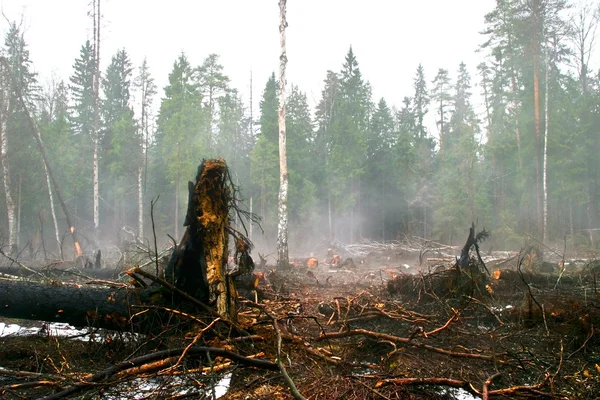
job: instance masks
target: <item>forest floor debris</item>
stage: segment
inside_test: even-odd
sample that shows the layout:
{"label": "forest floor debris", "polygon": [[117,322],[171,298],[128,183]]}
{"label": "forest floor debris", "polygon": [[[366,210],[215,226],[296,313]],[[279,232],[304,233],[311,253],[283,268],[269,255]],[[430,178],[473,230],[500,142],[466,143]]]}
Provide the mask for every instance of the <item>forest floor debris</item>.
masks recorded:
{"label": "forest floor debris", "polygon": [[[386,248],[353,257],[353,268],[333,266],[326,262],[312,268],[300,266],[281,271],[266,266],[256,274],[259,279],[257,296],[240,302],[239,323],[248,335],[237,335],[217,323],[214,316],[196,315],[192,323],[173,317],[160,335],[136,335],[100,330],[93,331],[88,342],[57,335],[45,328],[30,336],[11,335],[0,338],[0,392],[9,398],[50,396],[82,385],[92,398],[140,398],[137,390],[123,391],[124,383],[133,389],[146,381],[144,396],[151,398],[211,398],[216,385],[229,375],[229,388],[221,399],[292,399],[287,383],[273,363],[277,358],[277,335],[281,338],[281,362],[304,398],[386,399],[457,398],[451,387],[484,398],[520,397],[594,399],[600,391],[600,356],[598,332],[600,325],[600,295],[597,288],[598,262],[592,259],[583,264],[565,263],[567,269],[541,274],[527,254],[516,254],[487,263],[492,275],[488,280],[473,274],[466,280],[456,280],[455,262],[440,260],[445,254],[419,259],[418,255],[392,254]],[[157,353],[153,359],[143,357]],[[70,279],[83,279],[75,274]]]}

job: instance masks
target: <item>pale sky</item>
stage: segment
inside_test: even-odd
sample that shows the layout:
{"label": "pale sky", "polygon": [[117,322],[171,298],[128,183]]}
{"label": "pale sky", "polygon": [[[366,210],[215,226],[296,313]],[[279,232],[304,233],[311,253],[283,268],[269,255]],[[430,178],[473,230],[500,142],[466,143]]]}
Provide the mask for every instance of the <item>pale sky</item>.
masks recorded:
{"label": "pale sky", "polygon": [[[287,82],[298,85],[306,94],[312,107],[318,102],[327,69],[339,71],[351,44],[364,77],[372,84],[375,102],[382,96],[392,105],[400,107],[402,98],[413,94],[412,81],[419,63],[423,64],[430,85],[439,67],[449,69],[453,78],[461,60],[468,64],[474,84],[478,81],[475,67],[483,58],[474,52],[484,39],[479,33],[484,27],[484,15],[495,7],[495,0],[368,0],[288,0],[287,52],[288,56]],[[136,0],[101,0],[102,25],[101,34],[101,67],[104,71],[112,55],[120,48],[125,48],[137,68],[145,55],[162,94],[174,61],[183,49],[193,65],[199,65],[209,53],[218,53],[233,87],[238,88],[247,102],[249,95],[250,70],[253,75],[255,114],[257,105],[268,76],[279,68],[279,9],[277,0],[172,0],[168,1]],[[92,19],[86,15],[91,9],[91,0],[0,0],[4,14],[11,20],[24,18],[25,35],[33,62],[42,82],[54,73],[67,80],[72,72],[72,65],[86,39],[92,39]],[[3,36],[8,24],[3,18],[0,23]]]}

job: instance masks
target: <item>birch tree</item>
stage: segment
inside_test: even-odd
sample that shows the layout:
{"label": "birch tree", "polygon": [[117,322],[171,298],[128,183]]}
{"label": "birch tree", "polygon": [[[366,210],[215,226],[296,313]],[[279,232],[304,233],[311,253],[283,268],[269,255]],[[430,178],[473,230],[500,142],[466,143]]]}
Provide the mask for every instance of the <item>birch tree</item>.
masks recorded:
{"label": "birch tree", "polygon": [[280,44],[281,48],[280,61],[279,98],[278,120],[279,128],[280,187],[279,191],[278,206],[278,234],[277,238],[278,266],[280,267],[289,265],[288,248],[288,228],[287,224],[288,220],[287,209],[288,185],[287,155],[286,152],[286,125],[285,121],[286,113],[285,88],[286,84],[286,76],[285,76],[287,60],[286,49],[286,41],[285,30],[287,26],[286,15],[286,4],[287,0],[280,0],[279,4],[280,12],[280,23],[279,27],[280,33]]}
{"label": "birch tree", "polygon": [[548,55],[546,51],[545,64],[545,99],[544,103],[545,121],[543,157],[543,209],[543,234],[542,238],[545,243],[548,239],[548,188],[547,169],[548,147],[549,112],[549,93],[550,89],[549,84],[549,68]]}
{"label": "birch tree", "polygon": [[5,194],[8,228],[8,243],[9,251],[12,252],[15,250],[16,242],[16,206],[12,195],[11,188],[10,171],[8,155],[8,148],[7,125],[9,106],[9,88],[10,80],[8,74],[9,74],[4,65],[0,69],[0,157],[2,169],[3,181],[3,185]]}
{"label": "birch tree", "polygon": [[100,79],[100,0],[93,0],[94,50],[95,71],[94,84],[94,114],[93,137],[93,217],[96,240],[98,239],[99,229],[99,162],[98,158],[99,146],[99,101]]}

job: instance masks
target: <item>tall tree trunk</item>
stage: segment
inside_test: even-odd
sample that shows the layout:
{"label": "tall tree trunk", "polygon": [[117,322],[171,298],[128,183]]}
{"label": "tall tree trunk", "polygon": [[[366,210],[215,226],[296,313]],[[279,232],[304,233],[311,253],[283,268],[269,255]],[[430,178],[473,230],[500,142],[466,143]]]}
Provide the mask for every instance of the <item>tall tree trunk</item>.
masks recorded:
{"label": "tall tree trunk", "polygon": [[146,157],[146,131],[147,127],[146,106],[146,82],[142,82],[142,98],[141,100],[142,104],[141,117],[139,158],[137,183],[138,187],[138,238],[143,241],[144,239],[144,218],[143,207],[144,169]]}
{"label": "tall tree trunk", "polygon": [[[248,217],[249,231],[249,239],[252,243],[253,239],[253,222],[250,216]],[[250,197],[249,204],[249,210],[251,216],[253,213],[253,197]]]}
{"label": "tall tree trunk", "polygon": [[511,87],[513,94],[513,107],[515,119],[517,146],[519,161],[519,171],[522,172],[523,168],[523,164],[522,151],[520,129],[519,125],[518,112],[518,104],[516,79],[513,72],[511,79]]}
{"label": "tall tree trunk", "polygon": [[443,160],[445,155],[444,142],[444,117],[443,96],[443,92],[440,96],[439,112],[440,114],[440,151],[442,160]]}
{"label": "tall tree trunk", "polygon": [[99,165],[98,161],[99,143],[99,98],[100,76],[100,0],[94,0],[93,4],[94,6],[94,52],[95,66],[94,89],[94,114],[93,139],[94,143],[93,154],[93,211],[94,231],[96,242],[99,238]]}
{"label": "tall tree trunk", "polygon": [[[180,217],[179,216],[180,213],[179,208],[179,202],[180,180],[179,173],[178,171],[176,178],[175,193],[175,227],[174,225],[175,233],[175,238],[179,238],[180,237],[179,232]],[[179,171],[179,167],[178,170]]]}
{"label": "tall tree trunk", "polygon": [[328,184],[328,200],[327,198],[328,206],[328,223],[329,241],[332,241],[334,237],[334,231],[332,205],[331,197],[331,193]]}
{"label": "tall tree trunk", "polygon": [[137,185],[138,197],[138,238],[143,241],[144,237],[144,224],[143,201],[143,164],[141,161],[138,167]]}
{"label": "tall tree trunk", "polygon": [[548,56],[546,53],[545,89],[545,127],[544,138],[543,161],[543,243],[547,242],[548,238],[548,230],[547,226],[548,212],[548,191],[547,168],[548,139],[549,127],[549,69]]}
{"label": "tall tree trunk", "polygon": [[50,205],[50,209],[54,226],[54,230],[57,248],[60,253],[60,236],[57,219],[56,214],[55,206],[53,197],[52,190],[50,175],[46,163],[44,163],[44,169],[46,177],[46,181],[49,198]]}
{"label": "tall tree trunk", "polygon": [[[9,105],[8,101],[9,95],[7,88],[10,86],[7,77],[2,75],[2,97],[0,107],[0,155],[3,177],[3,183],[6,201],[6,205],[8,228],[8,246],[11,253],[15,252],[16,248],[16,207],[12,196],[11,187],[10,170],[8,156],[7,122]],[[8,65],[5,66],[3,75],[9,72]]]}
{"label": "tall tree trunk", "polygon": [[18,175],[17,198],[17,210],[16,227],[15,240],[17,249],[21,248],[20,247],[21,226],[22,206],[22,178],[21,174]]}
{"label": "tall tree trunk", "polygon": [[424,205],[423,218],[423,238],[426,239],[427,239],[428,235],[427,228],[427,205]]}
{"label": "tall tree trunk", "polygon": [[354,221],[355,207],[351,207],[350,212],[350,234],[349,241],[350,243],[354,243],[355,242],[354,235],[355,222]]}
{"label": "tall tree trunk", "polygon": [[279,105],[278,115],[279,133],[280,182],[280,186],[278,200],[278,235],[277,240],[278,262],[279,267],[285,266],[289,266],[288,243],[288,214],[287,210],[288,190],[288,176],[286,146],[286,95],[285,91],[286,83],[286,76],[285,76],[287,60],[285,31],[287,26],[286,15],[286,4],[287,0],[280,0],[279,4],[280,12],[280,40],[281,52],[280,56]]}
{"label": "tall tree trunk", "polygon": [[542,6],[540,0],[533,0],[533,27],[534,31],[533,36],[533,55],[533,70],[534,102],[535,131],[536,139],[535,145],[536,149],[536,197],[537,233],[538,237],[543,235],[544,224],[543,211],[542,178],[542,145],[541,130],[539,80],[541,43]]}
{"label": "tall tree trunk", "polygon": [[573,212],[572,198],[570,196],[569,198],[569,233],[571,237],[571,240],[574,240],[574,236],[573,238],[574,233],[574,229]]}
{"label": "tall tree trunk", "polygon": [[382,183],[381,181],[382,193],[381,203],[382,205],[381,209],[382,227],[382,241],[385,242],[386,240],[386,209],[385,211],[386,203],[386,194],[385,190],[386,186],[386,179],[385,174],[386,170],[385,165],[383,169],[382,167]]}
{"label": "tall tree trunk", "polygon": [[539,63],[538,56],[534,54],[534,101],[535,119],[536,151],[536,179],[537,229],[538,235],[543,233],[543,216],[542,193],[542,176],[541,172],[542,156],[542,145],[541,132],[539,88]]}

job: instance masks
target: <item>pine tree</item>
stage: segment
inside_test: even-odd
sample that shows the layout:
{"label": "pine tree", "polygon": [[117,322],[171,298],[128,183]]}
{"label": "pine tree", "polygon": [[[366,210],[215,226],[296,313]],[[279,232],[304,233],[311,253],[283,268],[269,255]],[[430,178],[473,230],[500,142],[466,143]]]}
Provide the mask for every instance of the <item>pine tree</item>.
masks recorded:
{"label": "pine tree", "polygon": [[208,128],[211,133],[211,147],[215,148],[218,138],[218,134],[216,123],[218,119],[218,112],[219,98],[227,92],[229,84],[229,79],[223,72],[224,68],[219,62],[219,56],[213,53],[206,57],[201,66],[197,70],[197,77],[200,91],[204,100],[204,106],[207,108],[210,119]]}
{"label": "pine tree", "polygon": [[432,189],[430,185],[432,170],[434,142],[429,136],[424,121],[426,113],[427,115],[430,100],[423,66],[419,64],[413,83],[414,91],[414,95],[411,100],[412,108],[409,113],[405,113],[407,117],[411,115],[414,120],[404,122],[405,125],[411,125],[415,142],[416,151],[418,155],[415,167],[414,197],[409,201],[414,208],[419,220],[415,222],[422,227],[421,235],[426,238],[429,236],[430,215],[428,213],[431,206]]}
{"label": "pine tree", "polygon": [[256,144],[251,153],[251,173],[253,185],[253,198],[257,200],[258,212],[263,218],[263,227],[265,231],[265,237],[272,238],[276,233],[274,226],[276,219],[277,200],[278,184],[278,138],[277,111],[279,105],[277,95],[277,84],[274,72],[268,79],[260,102],[259,131]]}
{"label": "pine tree", "polygon": [[443,149],[443,138],[448,129],[446,125],[448,121],[447,115],[450,113],[449,107],[451,99],[450,88],[451,83],[450,78],[446,69],[440,68],[436,76],[432,82],[434,86],[432,90],[432,99],[435,103],[436,111],[438,115],[436,123],[437,123],[439,131],[440,149]]}
{"label": "pine tree", "polygon": [[[202,98],[198,84],[194,77],[194,70],[191,66],[186,56],[182,53],[175,62],[172,71],[169,76],[169,83],[165,88],[165,96],[162,100],[158,117],[155,149],[163,163],[156,163],[156,168],[162,168],[166,169],[167,188],[161,188],[174,194],[174,203],[165,209],[165,215],[172,215],[175,236],[179,238],[179,228],[183,222],[181,218],[181,208],[184,203],[185,193],[184,177],[193,176],[197,167],[197,158],[199,154],[206,154],[209,148],[210,138],[206,129],[208,117],[202,107]],[[169,208],[175,210],[174,214],[170,213]],[[163,202],[163,207],[167,206]]]}
{"label": "pine tree", "polygon": [[227,160],[229,167],[240,177],[239,182],[249,182],[249,178],[247,174],[249,166],[249,155],[253,140],[250,130],[249,120],[245,115],[245,108],[240,95],[236,89],[229,89],[218,100],[219,115],[218,126],[219,135],[216,144],[216,155]]}
{"label": "pine tree", "polygon": [[370,134],[367,143],[368,152],[367,157],[368,166],[366,174],[366,183],[367,203],[366,207],[370,214],[369,236],[378,237],[382,240],[390,239],[389,231],[395,222],[395,218],[391,217],[390,212],[394,209],[392,200],[397,194],[396,179],[392,178],[395,167],[394,150],[397,140],[397,135],[392,111],[388,106],[386,100],[381,97],[370,121]]}
{"label": "pine tree", "polygon": [[101,112],[103,128],[100,133],[100,167],[104,172],[100,182],[102,197],[110,205],[102,214],[108,216],[102,219],[106,227],[112,218],[112,230],[118,232],[123,225],[134,225],[137,220],[131,217],[135,214],[133,206],[127,200],[135,187],[138,169],[138,164],[130,161],[130,155],[140,154],[141,150],[140,146],[141,142],[131,103],[131,83],[133,68],[125,49],[118,51],[112,58],[104,77],[102,84],[104,99],[101,105]]}
{"label": "pine tree", "polygon": [[319,232],[315,229],[316,195],[316,187],[311,179],[316,173],[316,169],[313,146],[314,142],[313,123],[306,95],[296,85],[292,85],[287,101],[286,112],[286,133],[288,146],[289,186],[289,202],[288,209],[290,225],[294,227],[290,235],[293,239],[292,243],[305,243]]}
{"label": "pine tree", "polygon": [[[322,92],[322,97],[317,106],[315,114],[315,118],[316,130],[314,148],[315,159],[323,160],[324,168],[320,169],[315,169],[315,174],[311,180],[318,187],[323,188],[317,192],[321,193],[319,209],[327,210],[326,220],[327,224],[328,240],[332,240],[334,236],[334,219],[332,213],[332,201],[333,197],[332,188],[332,175],[330,162],[333,145],[333,132],[332,125],[338,104],[340,93],[340,88],[339,77],[334,71],[328,71]],[[323,230],[325,226],[319,227]]]}
{"label": "pine tree", "polygon": [[[331,166],[332,174],[331,190],[333,191],[333,205],[337,212],[342,213],[349,219],[350,228],[344,231],[349,234],[346,240],[354,241],[356,233],[360,234],[361,225],[355,218],[362,205],[360,201],[361,191],[361,177],[365,172],[366,152],[366,144],[370,111],[372,107],[370,85],[364,82],[355,56],[351,47],[346,55],[340,76],[340,90],[339,101],[335,107],[332,128]],[[355,232],[357,227],[360,232]]]}
{"label": "pine tree", "polygon": [[95,65],[93,52],[93,48],[90,42],[87,40],[80,50],[80,57],[76,59],[73,68],[74,70],[70,80],[71,97],[73,102],[73,106],[71,110],[71,122],[74,133],[89,139],[93,130],[94,112],[94,87],[93,83],[95,71]]}
{"label": "pine tree", "polygon": [[427,136],[427,129],[424,123],[425,116],[428,112],[428,108],[430,103],[430,99],[424,72],[424,67],[420,64],[419,64],[414,82],[415,93],[413,99],[413,103],[416,126],[416,137],[421,140],[425,139]]}
{"label": "pine tree", "polygon": [[455,237],[463,231],[464,221],[478,221],[485,224],[486,215],[479,215],[478,206],[480,201],[486,203],[482,200],[478,201],[478,193],[474,190],[478,185],[478,158],[479,146],[478,141],[479,125],[471,101],[471,88],[470,77],[465,64],[461,63],[459,67],[458,74],[452,101],[453,111],[449,124],[449,130],[445,140],[444,157],[441,162],[442,167],[437,179],[437,195],[435,201],[434,223],[436,233],[447,242],[453,243]]}
{"label": "pine tree", "polygon": [[126,158],[126,154],[132,154],[139,144],[137,133],[133,130],[134,126],[133,119],[133,110],[131,106],[131,95],[130,91],[133,68],[125,50],[119,50],[112,58],[102,82],[102,86],[105,98],[101,109],[103,128],[101,135],[101,150],[104,167],[108,168],[114,175],[115,171],[120,174],[130,172],[123,169],[133,165]]}
{"label": "pine tree", "polygon": [[[12,249],[19,246],[20,232],[22,224],[21,217],[30,215],[42,206],[42,198],[36,194],[34,189],[44,183],[40,174],[27,174],[23,175],[21,171],[36,171],[41,172],[43,167],[38,153],[34,151],[34,143],[31,139],[33,133],[26,122],[24,111],[17,98],[17,93],[21,93],[26,102],[26,106],[32,109],[38,96],[37,77],[33,69],[27,44],[20,26],[12,22],[5,37],[6,60],[9,67],[9,71],[3,71],[4,89],[2,125],[2,161],[4,185],[8,220],[8,246]],[[32,228],[33,221],[25,222]]]}

